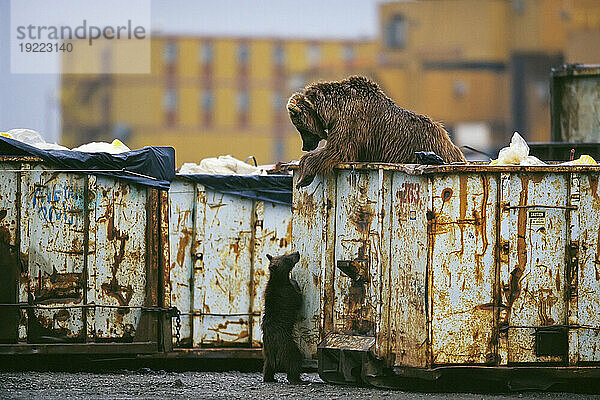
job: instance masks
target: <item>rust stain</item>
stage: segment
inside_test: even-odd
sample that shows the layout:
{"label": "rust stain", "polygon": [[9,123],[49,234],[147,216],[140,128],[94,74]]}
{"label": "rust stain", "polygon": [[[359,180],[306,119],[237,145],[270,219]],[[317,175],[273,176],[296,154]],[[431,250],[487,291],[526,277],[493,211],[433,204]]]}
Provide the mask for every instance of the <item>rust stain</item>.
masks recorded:
{"label": "rust stain", "polygon": [[[525,270],[527,261],[526,235],[527,221],[527,209],[523,208],[518,208],[517,235],[517,253],[518,263],[510,274],[510,282],[507,288],[507,296],[506,303],[507,311],[504,315],[500,325],[506,325],[510,319],[510,313],[514,302],[520,294],[521,290],[521,279]],[[519,206],[527,205],[529,177],[523,176],[521,180],[522,189],[521,187]]]}
{"label": "rust stain", "polygon": [[442,192],[442,201],[445,202],[450,199],[453,193],[453,190],[450,188],[445,188]]}
{"label": "rust stain", "polygon": [[368,308],[364,305],[366,294],[366,290],[364,284],[360,282],[353,282],[350,287],[346,296],[347,312],[344,316],[344,319],[346,323],[346,329],[352,333],[363,335],[374,334],[374,325],[368,315]]}
{"label": "rust stain", "polygon": [[53,268],[53,273],[46,278],[42,277],[42,270],[39,271],[38,280],[38,285],[35,291],[35,301],[38,302],[54,299],[81,298],[82,290],[82,275],[78,273],[59,273]]}
{"label": "rust stain", "polygon": [[183,236],[180,238],[178,246],[177,251],[176,259],[179,266],[183,266],[187,247],[191,241],[193,233],[192,231],[186,228],[182,228],[181,232]]}
{"label": "rust stain", "polygon": [[128,234],[123,234],[115,227],[114,220],[114,205],[107,207],[107,213],[110,214],[105,216],[107,221],[107,240],[112,242],[116,240],[119,242],[117,251],[115,255],[115,259],[111,267],[112,278],[109,283],[104,283],[100,286],[106,295],[113,297],[123,306],[128,305],[133,295],[133,289],[131,285],[123,286],[118,283],[116,276],[119,266],[122,262],[125,256],[125,248],[126,242],[129,238]]}
{"label": "rust stain", "polygon": [[[304,221],[305,221],[308,229],[312,229],[315,216],[319,210],[319,205],[315,202],[314,198],[314,194],[321,186],[322,182],[318,182],[317,186],[313,192],[308,192],[300,191],[299,195],[295,200],[292,206],[292,213],[296,216],[300,217]],[[291,232],[291,226],[287,228]]]}
{"label": "rust stain", "polygon": [[292,243],[293,237],[293,222],[291,218],[290,219],[288,223],[285,239],[286,239],[288,243]]}
{"label": "rust stain", "polygon": [[[591,193],[595,201],[593,207],[597,211],[600,207],[600,197],[598,193],[598,185],[599,179],[598,175],[588,175],[589,179]],[[598,229],[597,234],[596,251],[594,263],[595,271],[595,276],[596,280],[600,280],[600,229]]]}
{"label": "rust stain", "polygon": [[320,286],[320,278],[319,274],[312,274],[313,282],[315,286],[315,288],[319,288]]}
{"label": "rust stain", "polygon": [[[551,289],[541,289],[538,298],[537,302],[538,308],[538,316],[540,321],[540,325],[545,326],[549,326],[555,324],[555,320],[551,316],[551,312],[552,306],[558,301],[557,297],[553,294]],[[534,296],[534,302],[536,299]]]}
{"label": "rust stain", "polygon": [[[466,216],[467,200],[468,189],[467,185],[468,181],[467,182],[468,177],[461,174],[459,177],[459,221],[465,221]],[[458,253],[460,259],[464,254],[464,225],[461,223],[459,223],[461,249]]]}
{"label": "rust stain", "polygon": [[54,319],[57,321],[63,322],[68,320],[70,318],[70,314],[68,310],[66,309],[61,309],[54,315]]}
{"label": "rust stain", "polygon": [[479,232],[482,243],[482,250],[480,254],[475,254],[476,262],[476,268],[475,275],[477,282],[482,282],[483,278],[483,263],[482,259],[487,251],[489,244],[487,236],[487,214],[486,209],[489,196],[489,178],[485,174],[480,177],[482,181],[483,195],[479,216],[475,210],[474,211],[475,224]]}
{"label": "rust stain", "polygon": [[350,222],[354,225],[359,232],[364,235],[368,235],[370,228],[374,215],[372,211],[367,203],[361,202],[355,201],[357,202],[350,202],[356,204],[356,207],[352,209],[349,214],[349,218]]}

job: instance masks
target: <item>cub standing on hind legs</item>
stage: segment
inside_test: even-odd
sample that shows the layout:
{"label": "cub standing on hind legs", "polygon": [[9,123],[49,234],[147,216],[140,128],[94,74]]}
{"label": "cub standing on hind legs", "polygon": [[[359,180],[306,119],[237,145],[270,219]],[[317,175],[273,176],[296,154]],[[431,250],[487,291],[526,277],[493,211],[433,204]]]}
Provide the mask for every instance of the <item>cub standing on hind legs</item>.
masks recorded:
{"label": "cub standing on hind legs", "polygon": [[301,382],[300,375],[303,357],[293,337],[293,329],[301,307],[302,301],[301,293],[296,282],[290,279],[289,273],[301,257],[298,252],[289,254],[276,257],[266,254],[270,262],[269,269],[270,273],[264,296],[265,302],[262,324],[263,338],[263,355],[264,361],[263,378],[264,382],[275,382],[274,373],[281,370],[286,371],[289,383],[295,383]]}
{"label": "cub standing on hind legs", "polygon": [[[383,92],[376,83],[363,76],[353,76],[341,81],[321,82],[307,86],[302,92],[293,94],[288,101],[287,108],[292,122],[301,135],[303,143],[302,151],[309,151],[300,159],[298,187],[308,186],[317,174],[329,174],[339,162],[354,162],[358,161],[392,163],[417,163],[416,151],[433,151],[447,163],[466,161],[460,149],[453,144],[441,123],[433,121],[428,117],[399,107],[389,98]],[[328,142],[324,147],[317,149],[319,141],[324,139]]]}

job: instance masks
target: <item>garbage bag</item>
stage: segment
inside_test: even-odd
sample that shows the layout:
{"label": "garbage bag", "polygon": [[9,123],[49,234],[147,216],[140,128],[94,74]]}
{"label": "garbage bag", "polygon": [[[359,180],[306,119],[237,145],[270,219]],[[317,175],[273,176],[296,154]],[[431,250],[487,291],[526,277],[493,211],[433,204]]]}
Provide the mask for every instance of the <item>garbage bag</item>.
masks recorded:
{"label": "garbage bag", "polygon": [[6,132],[0,133],[1,136],[16,140],[43,150],[69,150],[68,148],[55,143],[47,143],[41,135],[41,134],[34,130],[28,129],[19,128],[17,129],[13,129]]}
{"label": "garbage bag", "polygon": [[524,139],[520,136],[518,132],[514,132],[509,147],[502,148],[499,152],[498,159],[492,161],[489,165],[525,165],[529,166],[534,165],[546,165],[544,162],[533,156],[529,156],[529,147]]}
{"label": "garbage bag", "polygon": [[90,153],[94,153],[103,152],[111,154],[118,154],[131,151],[128,147],[119,140],[115,138],[111,143],[103,142],[94,142],[88,143],[72,149],[73,151],[77,151]]}
{"label": "garbage bag", "polygon": [[571,161],[560,164],[562,165],[597,165],[597,163],[595,159],[589,155],[585,154],[583,155],[582,155],[576,160]]}
{"label": "garbage bag", "polygon": [[207,158],[200,161],[200,164],[190,163],[184,163],[178,172],[181,174],[187,175],[202,174],[225,175],[262,175],[267,173],[263,168],[253,166],[235,158],[230,155],[226,155],[213,158]]}

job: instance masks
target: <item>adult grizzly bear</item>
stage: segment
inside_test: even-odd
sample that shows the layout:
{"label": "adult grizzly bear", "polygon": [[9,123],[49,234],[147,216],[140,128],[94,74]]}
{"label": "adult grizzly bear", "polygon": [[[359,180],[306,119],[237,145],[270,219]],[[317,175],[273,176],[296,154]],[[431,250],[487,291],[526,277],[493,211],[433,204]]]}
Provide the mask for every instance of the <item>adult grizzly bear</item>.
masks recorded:
{"label": "adult grizzly bear", "polygon": [[264,295],[265,303],[262,323],[263,337],[263,354],[264,358],[263,377],[264,382],[274,382],[274,372],[281,370],[286,372],[289,383],[296,383],[301,382],[300,375],[303,356],[294,340],[293,333],[294,325],[297,320],[302,301],[301,292],[296,282],[290,279],[289,274],[300,258],[299,253],[295,252],[290,254],[274,257],[267,254],[269,261],[269,278]]}
{"label": "adult grizzly bear", "polygon": [[[331,172],[335,165],[341,162],[352,162],[357,161],[395,163],[417,163],[416,151],[433,151],[448,163],[466,161],[460,149],[453,144],[442,124],[427,117],[399,107],[389,98],[383,92],[376,83],[363,76],[353,76],[341,81],[315,83],[307,87],[300,93],[293,94],[288,101],[287,107],[291,120],[301,135],[303,142],[303,151],[310,151],[300,159],[298,187],[308,186],[317,174],[326,174]],[[324,147],[315,150],[322,139],[328,140]]]}

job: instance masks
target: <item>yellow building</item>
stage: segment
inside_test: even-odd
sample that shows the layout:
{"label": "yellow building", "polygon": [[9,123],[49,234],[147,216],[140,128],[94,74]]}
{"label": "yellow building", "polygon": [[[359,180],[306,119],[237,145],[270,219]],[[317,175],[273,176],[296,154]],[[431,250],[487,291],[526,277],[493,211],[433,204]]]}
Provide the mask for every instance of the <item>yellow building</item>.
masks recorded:
{"label": "yellow building", "polygon": [[423,0],[411,2],[393,2],[380,4],[380,35],[371,41],[295,40],[272,38],[152,37],[151,75],[64,75],[62,85],[63,143],[72,146],[91,141],[119,138],[133,148],[149,145],[170,145],[176,147],[177,165],[211,156],[230,154],[241,159],[254,154],[260,163],[296,159],[302,154],[300,137],[288,120],[285,104],[292,92],[318,79],[336,79],[357,73],[371,76],[399,105],[443,121],[459,144],[471,144],[484,149],[504,144],[515,129],[531,141],[547,141],[550,137],[548,76],[551,67],[567,62],[600,63],[600,0]]}
{"label": "yellow building", "polygon": [[152,42],[152,73],[148,75],[64,75],[62,85],[63,117],[63,143],[73,146],[80,143],[117,137],[133,148],[149,145],[170,145],[176,147],[177,163],[196,162],[205,157],[229,154],[241,159],[254,155],[259,163],[296,159],[301,155],[301,139],[289,120],[285,106],[290,93],[305,86],[309,75],[314,78],[316,70],[335,71],[341,77],[365,65],[371,66],[376,56],[376,42],[283,40],[263,38],[153,37]]}

